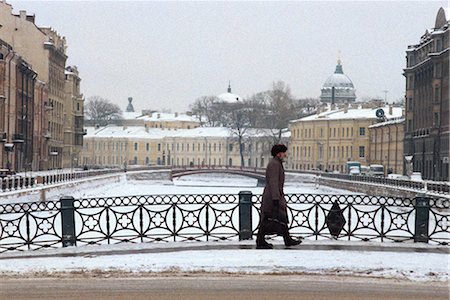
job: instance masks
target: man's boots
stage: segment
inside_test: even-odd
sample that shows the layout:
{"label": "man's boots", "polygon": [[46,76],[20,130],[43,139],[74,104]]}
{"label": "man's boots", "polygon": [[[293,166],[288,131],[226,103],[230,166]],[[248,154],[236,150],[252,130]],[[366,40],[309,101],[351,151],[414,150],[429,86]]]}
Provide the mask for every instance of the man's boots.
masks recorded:
{"label": "man's boots", "polygon": [[302,241],[297,239],[293,239],[289,234],[288,227],[286,226],[283,233],[283,237],[285,245],[286,246],[294,246],[298,245],[302,243]]}
{"label": "man's boots", "polygon": [[256,249],[273,249],[273,245],[264,240],[266,239],[265,238],[266,228],[265,222],[260,223],[260,227],[257,235],[256,244]]}

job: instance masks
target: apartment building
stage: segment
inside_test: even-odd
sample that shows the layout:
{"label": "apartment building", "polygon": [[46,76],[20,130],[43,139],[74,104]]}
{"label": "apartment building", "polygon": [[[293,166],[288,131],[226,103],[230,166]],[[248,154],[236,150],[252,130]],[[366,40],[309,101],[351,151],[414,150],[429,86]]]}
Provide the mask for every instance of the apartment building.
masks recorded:
{"label": "apartment building", "polygon": [[434,27],[428,30],[421,36],[418,44],[408,46],[406,53],[406,67],[404,71],[406,82],[406,124],[404,146],[404,156],[412,160],[413,170],[421,172],[423,178],[432,180],[449,181],[449,138],[450,134],[449,125],[449,35],[449,13],[441,7],[437,14]]}

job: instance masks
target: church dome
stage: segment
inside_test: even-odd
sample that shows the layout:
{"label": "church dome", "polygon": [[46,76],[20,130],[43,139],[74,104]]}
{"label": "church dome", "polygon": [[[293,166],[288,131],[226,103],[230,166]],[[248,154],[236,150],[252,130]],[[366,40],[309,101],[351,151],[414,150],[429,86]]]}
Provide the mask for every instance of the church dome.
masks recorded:
{"label": "church dome", "polygon": [[329,103],[333,102],[333,87],[334,89],[334,103],[354,102],[356,98],[354,85],[349,77],[343,73],[343,70],[340,59],[337,64],[336,69],[334,73],[330,76],[327,79],[323,85],[322,92],[320,97],[322,102]]}
{"label": "church dome", "polygon": [[241,100],[241,97],[238,95],[232,93],[231,90],[231,85],[230,82],[227,91],[227,93],[224,93],[217,96],[217,97],[221,102],[228,103],[236,103],[236,102]]}

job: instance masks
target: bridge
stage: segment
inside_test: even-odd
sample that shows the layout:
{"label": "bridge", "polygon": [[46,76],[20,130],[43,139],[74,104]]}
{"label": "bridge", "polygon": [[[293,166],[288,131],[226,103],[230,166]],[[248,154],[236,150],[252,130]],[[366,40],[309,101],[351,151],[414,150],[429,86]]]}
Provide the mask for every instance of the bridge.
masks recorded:
{"label": "bridge", "polygon": [[252,178],[257,179],[257,186],[261,187],[265,185],[265,169],[259,168],[241,167],[219,166],[197,166],[193,167],[180,167],[182,168],[173,167],[171,170],[171,177],[176,178],[184,176],[196,174],[213,173],[221,173],[234,174],[248,177]]}

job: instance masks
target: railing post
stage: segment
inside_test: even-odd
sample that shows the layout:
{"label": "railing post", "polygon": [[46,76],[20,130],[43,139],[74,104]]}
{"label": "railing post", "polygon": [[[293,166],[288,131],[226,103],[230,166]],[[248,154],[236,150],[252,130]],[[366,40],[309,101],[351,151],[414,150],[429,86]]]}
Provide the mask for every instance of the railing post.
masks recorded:
{"label": "railing post", "polygon": [[429,198],[424,194],[418,194],[415,198],[415,223],[414,242],[423,242],[428,243],[429,238],[428,234],[429,220],[429,213],[430,209],[429,202]]}
{"label": "railing post", "polygon": [[71,196],[64,196],[60,198],[61,208],[61,213],[62,235],[62,246],[65,247],[72,246],[76,246],[75,224],[74,211],[74,198]]}
{"label": "railing post", "polygon": [[240,191],[239,194],[239,240],[243,240],[252,239],[253,232],[252,231],[252,192],[248,191]]}

